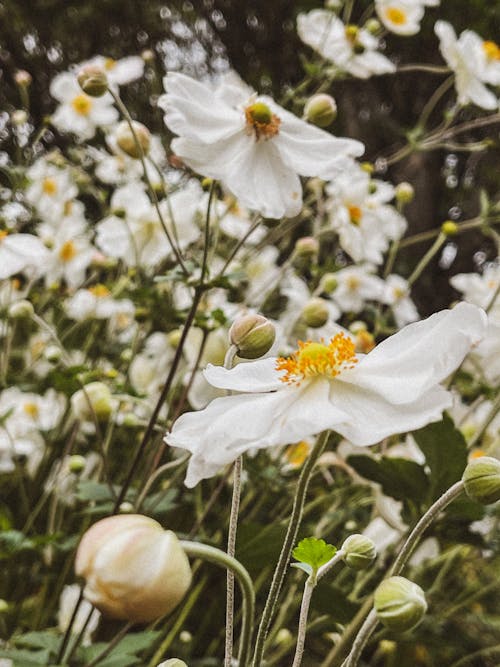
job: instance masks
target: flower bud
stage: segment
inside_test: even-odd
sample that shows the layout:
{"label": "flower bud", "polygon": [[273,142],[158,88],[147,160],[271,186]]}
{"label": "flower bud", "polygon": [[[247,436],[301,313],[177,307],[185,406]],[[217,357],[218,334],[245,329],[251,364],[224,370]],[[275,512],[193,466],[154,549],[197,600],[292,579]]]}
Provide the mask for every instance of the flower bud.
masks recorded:
{"label": "flower bud", "polygon": [[249,359],[255,359],[263,356],[272,346],[274,342],[276,333],[274,325],[264,316],[256,314],[248,314],[237,318],[233,323],[229,331],[229,337],[231,344],[237,348],[237,354],[240,358]]}
{"label": "flower bud", "polygon": [[301,314],[301,318],[308,327],[317,328],[325,325],[329,317],[329,311],[327,306],[327,302],[323,299],[318,297],[314,297],[304,307]]}
{"label": "flower bud", "polygon": [[396,632],[402,632],[412,629],[421,621],[427,609],[427,604],[423,590],[416,584],[403,577],[393,576],[383,581],[376,590],[374,596],[374,608],[378,618],[387,628]]}
{"label": "flower bud", "polygon": [[34,313],[34,308],[31,302],[27,300],[20,300],[10,305],[8,312],[10,317],[15,319],[19,319],[28,318],[32,317]]}
{"label": "flower bud", "polygon": [[44,356],[47,361],[54,363],[60,360],[62,356],[62,351],[60,347],[54,344],[53,345],[49,345],[45,348],[44,352]]}
{"label": "flower bud", "polygon": [[341,549],[345,554],[343,559],[347,566],[356,570],[362,570],[370,567],[377,554],[374,542],[369,538],[360,534],[355,534],[348,537],[344,542]]}
{"label": "flower bud", "polygon": [[26,88],[30,86],[32,82],[32,77],[30,73],[25,70],[19,70],[15,72],[14,77],[15,82],[18,86]]}
{"label": "flower bud", "polygon": [[487,456],[481,456],[470,461],[465,469],[462,477],[467,495],[473,500],[482,504],[490,504],[500,500],[500,461],[495,458]]}
{"label": "flower bud", "polygon": [[454,222],[450,220],[446,220],[441,226],[441,233],[448,237],[455,235],[458,231],[458,225]]}
{"label": "flower bud", "polygon": [[159,664],[157,667],[188,667],[186,663],[183,661],[177,658],[172,658]]}
{"label": "flower bud", "polygon": [[123,121],[118,124],[116,131],[116,140],[119,147],[130,157],[137,159],[141,157],[141,149],[143,154],[147,155],[150,148],[151,136],[147,127],[141,123],[132,120],[132,125],[138,142],[140,147],[137,145],[136,140],[127,121]]}
{"label": "flower bud", "polygon": [[101,97],[108,91],[108,80],[105,72],[100,66],[89,64],[82,67],[77,74],[77,80],[84,93],[92,97]]}
{"label": "flower bud", "polygon": [[318,94],[311,97],[307,102],[304,109],[304,113],[306,120],[322,128],[328,127],[334,121],[337,116],[337,105],[334,98],[327,94]]}
{"label": "flower bud", "polygon": [[372,18],[367,20],[364,26],[367,31],[373,35],[377,34],[380,30],[381,30],[382,26],[379,20],[375,18]]}
{"label": "flower bud", "polygon": [[133,504],[128,501],[125,501],[120,504],[119,509],[120,514],[129,514],[133,513],[134,509],[134,508]]}
{"label": "flower bud", "polygon": [[11,115],[11,122],[14,124],[12,125],[21,126],[28,122],[28,115],[26,111],[22,109],[18,109],[13,111]]}
{"label": "flower bud", "polygon": [[395,196],[398,203],[403,204],[407,204],[411,202],[414,198],[415,192],[413,187],[410,183],[406,182],[402,182],[395,186]]}
{"label": "flower bud", "polygon": [[86,461],[85,457],[78,455],[72,455],[69,459],[68,464],[68,468],[71,473],[75,474],[79,474],[85,469]]}
{"label": "flower bud", "polygon": [[338,285],[337,279],[334,273],[327,273],[322,276],[320,283],[320,291],[329,294],[335,291]]}
{"label": "flower bud", "polygon": [[140,623],[150,622],[170,612],[179,604],[191,584],[191,572],[188,559],[173,531],[165,531],[159,523],[149,517],[131,514],[108,517],[94,524],[83,536],[77,551],[75,563],[75,572],[86,580],[84,596],[101,611],[112,617]]}
{"label": "flower bud", "polygon": [[319,249],[319,242],[315,238],[311,237],[304,237],[297,240],[295,244],[294,254],[299,257],[304,258],[314,258],[318,255]]}
{"label": "flower bud", "polygon": [[101,382],[90,382],[72,395],[70,400],[73,411],[76,417],[83,421],[92,421],[95,417],[100,421],[104,421],[108,419],[113,409],[111,392],[107,386]]}
{"label": "flower bud", "polygon": [[9,606],[8,602],[4,599],[0,599],[0,614],[2,614],[8,611],[9,607]]}

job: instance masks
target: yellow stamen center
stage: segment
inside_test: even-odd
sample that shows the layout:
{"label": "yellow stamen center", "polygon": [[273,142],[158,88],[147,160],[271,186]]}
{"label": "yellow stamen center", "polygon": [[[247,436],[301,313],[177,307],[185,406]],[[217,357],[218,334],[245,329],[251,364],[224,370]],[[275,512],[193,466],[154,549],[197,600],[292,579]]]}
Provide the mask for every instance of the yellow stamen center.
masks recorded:
{"label": "yellow stamen center", "polygon": [[403,298],[407,295],[407,291],[404,289],[400,287],[394,287],[393,290],[394,299],[399,300]]}
{"label": "yellow stamen center", "polygon": [[488,59],[491,60],[500,60],[500,47],[493,41],[483,41],[483,48],[485,52]]}
{"label": "yellow stamen center", "polygon": [[256,102],[245,108],[246,127],[248,134],[254,134],[257,141],[262,138],[267,140],[278,134],[281,121],[279,117],[272,113],[271,109],[264,102]]}
{"label": "yellow stamen center", "polygon": [[57,193],[58,187],[56,181],[52,178],[47,177],[43,180],[42,185],[42,189],[44,193],[45,194],[51,196],[55,195]]}
{"label": "yellow stamen center", "polygon": [[92,106],[92,102],[90,98],[86,94],[82,93],[73,98],[71,103],[73,108],[75,112],[82,116],[86,116],[90,113]]}
{"label": "yellow stamen center", "polygon": [[305,441],[301,441],[297,443],[289,446],[285,451],[285,458],[288,464],[294,467],[301,467],[307,458],[311,448],[309,444]]}
{"label": "yellow stamen center", "polygon": [[9,232],[6,230],[1,230],[0,233],[0,242],[8,236]]}
{"label": "yellow stamen center", "polygon": [[67,200],[64,205],[63,212],[64,216],[67,216],[71,215],[73,208],[73,203],[71,200]]}
{"label": "yellow stamen center", "polygon": [[360,207],[353,205],[349,205],[348,210],[350,218],[350,222],[354,225],[359,226],[361,222],[362,216],[362,211]]}
{"label": "yellow stamen center", "polygon": [[105,70],[109,71],[115,68],[116,64],[117,61],[115,59],[111,58],[106,58],[104,62],[104,66]]}
{"label": "yellow stamen center", "polygon": [[283,383],[299,385],[305,379],[321,376],[333,378],[346,369],[354,367],[358,360],[355,353],[355,345],[351,338],[340,332],[333,337],[327,346],[324,342],[298,341],[299,349],[288,358],[278,357],[276,364],[276,370],[286,372],[280,379]]}
{"label": "yellow stamen center", "polygon": [[349,290],[354,292],[358,290],[361,284],[361,283],[358,277],[354,276],[349,276],[346,281],[346,285]]}
{"label": "yellow stamen center", "polygon": [[110,296],[111,292],[109,290],[106,286],[101,284],[96,284],[98,285],[93,286],[88,289],[89,292],[98,298],[102,298]]}
{"label": "yellow stamen center", "polygon": [[389,7],[386,11],[386,17],[388,21],[396,25],[404,25],[407,21],[407,17],[405,12],[399,8],[395,7]]}
{"label": "yellow stamen center", "polygon": [[66,241],[61,247],[59,251],[59,258],[64,262],[69,262],[74,258],[77,253],[76,247],[72,241]]}
{"label": "yellow stamen center", "polygon": [[38,406],[34,403],[30,402],[23,404],[23,409],[26,414],[30,417],[34,419],[36,419],[39,415],[39,410]]}
{"label": "yellow stamen center", "polygon": [[358,35],[359,29],[356,25],[350,24],[345,27],[345,35],[348,41],[352,44],[354,44]]}

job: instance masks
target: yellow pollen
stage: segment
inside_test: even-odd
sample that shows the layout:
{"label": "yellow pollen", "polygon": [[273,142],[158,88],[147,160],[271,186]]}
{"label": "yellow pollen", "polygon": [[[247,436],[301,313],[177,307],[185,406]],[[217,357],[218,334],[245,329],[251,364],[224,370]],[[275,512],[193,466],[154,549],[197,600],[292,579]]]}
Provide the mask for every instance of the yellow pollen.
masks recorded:
{"label": "yellow pollen", "polygon": [[400,287],[396,287],[394,288],[393,289],[393,294],[396,300],[399,300],[403,298],[407,295],[407,291]]}
{"label": "yellow pollen", "polygon": [[500,46],[493,41],[483,41],[483,47],[484,51],[488,59],[493,60],[500,60]]}
{"label": "yellow pollen", "polygon": [[471,460],[475,459],[480,458],[487,455],[485,451],[480,449],[474,450],[476,451],[471,452],[468,458]]}
{"label": "yellow pollen", "polygon": [[396,25],[404,25],[407,21],[407,17],[405,12],[399,8],[395,7],[389,7],[386,11],[386,16],[388,20],[392,23]]}
{"label": "yellow pollen", "polygon": [[76,247],[72,241],[66,241],[61,247],[59,251],[59,258],[64,262],[69,262],[74,258],[77,253]]}
{"label": "yellow pollen", "polygon": [[88,289],[89,292],[98,298],[102,298],[110,296],[111,292],[109,290],[106,286],[101,284],[96,284],[98,285],[93,286]]}
{"label": "yellow pollen", "polygon": [[347,288],[351,291],[357,291],[361,284],[359,278],[355,276],[351,276],[346,280]]}
{"label": "yellow pollen", "polygon": [[38,406],[34,403],[30,402],[23,404],[23,409],[26,414],[30,417],[34,419],[36,419],[39,415],[39,410]]}
{"label": "yellow pollen", "polygon": [[355,354],[355,345],[351,338],[340,332],[333,337],[327,346],[324,342],[298,341],[299,349],[288,358],[278,357],[275,370],[287,372],[279,379],[285,383],[299,386],[303,380],[318,376],[333,378],[346,369],[354,367],[358,360]]}
{"label": "yellow pollen", "polygon": [[375,343],[373,335],[369,332],[365,330],[357,332],[356,339],[356,350],[365,354],[371,351],[375,347]]}
{"label": "yellow pollen", "polygon": [[262,138],[267,140],[278,134],[281,121],[279,117],[272,113],[271,109],[264,102],[256,102],[245,108],[246,127],[248,134],[254,134],[257,141]]}
{"label": "yellow pollen", "polygon": [[106,58],[104,62],[104,69],[108,71],[114,69],[117,63],[117,61],[115,59],[111,58]]}
{"label": "yellow pollen", "polygon": [[7,237],[9,233],[7,230],[1,230],[0,233],[0,241],[1,241]]}
{"label": "yellow pollen", "polygon": [[350,24],[345,27],[345,35],[348,41],[352,44],[354,44],[358,35],[359,29],[356,25]]}
{"label": "yellow pollen", "polygon": [[361,208],[355,205],[350,205],[348,207],[347,206],[350,218],[350,222],[354,225],[359,226],[360,223],[362,218],[362,212]]}
{"label": "yellow pollen", "polygon": [[11,281],[11,285],[12,289],[17,291],[20,290],[21,286],[21,283],[19,279],[15,278]]}
{"label": "yellow pollen", "polygon": [[284,456],[288,464],[294,467],[301,467],[307,458],[311,448],[309,444],[305,441],[301,441],[297,443],[289,446],[285,451]]}
{"label": "yellow pollen", "polygon": [[44,193],[45,194],[51,196],[55,195],[57,193],[58,187],[56,181],[52,178],[45,178],[42,183],[42,189]]}
{"label": "yellow pollen", "polygon": [[92,102],[90,98],[86,94],[82,93],[72,99],[71,104],[75,112],[82,116],[86,116],[90,113],[92,106]]}

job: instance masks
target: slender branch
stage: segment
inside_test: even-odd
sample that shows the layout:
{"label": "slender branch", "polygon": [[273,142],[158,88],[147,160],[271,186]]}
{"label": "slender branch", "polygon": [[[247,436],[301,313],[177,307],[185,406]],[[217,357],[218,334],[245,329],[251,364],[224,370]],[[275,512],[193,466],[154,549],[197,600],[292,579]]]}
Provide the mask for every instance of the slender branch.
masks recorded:
{"label": "slender branch", "polygon": [[85,667],[94,667],[112,652],[113,650],[126,635],[132,626],[134,625],[133,622],[128,622],[115,636],[109,643],[105,649],[100,653],[90,662],[85,665]]}
{"label": "slender branch", "polygon": [[409,286],[413,285],[423,272],[424,270],[440,249],[446,241],[447,237],[444,233],[440,232],[438,236],[433,244],[425,254],[415,268],[407,280]]}

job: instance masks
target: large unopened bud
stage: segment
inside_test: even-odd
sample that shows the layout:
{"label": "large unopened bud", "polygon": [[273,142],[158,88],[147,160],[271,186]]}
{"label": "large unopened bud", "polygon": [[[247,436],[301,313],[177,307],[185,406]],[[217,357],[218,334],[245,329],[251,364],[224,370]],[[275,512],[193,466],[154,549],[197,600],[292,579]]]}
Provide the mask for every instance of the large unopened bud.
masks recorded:
{"label": "large unopened bud", "polygon": [[96,418],[100,421],[105,421],[110,417],[113,407],[112,395],[108,386],[101,382],[96,381],[86,384],[84,387],[73,394],[70,399],[72,408],[74,413],[77,418],[83,421],[92,421]]}
{"label": "large unopened bud", "polygon": [[274,325],[264,316],[257,314],[247,314],[236,319],[233,323],[229,331],[229,337],[231,344],[237,348],[237,354],[240,358],[249,359],[255,359],[261,357],[269,351],[274,342],[276,333]]}
{"label": "large unopened bud", "polygon": [[496,458],[485,456],[481,456],[470,461],[465,470],[462,477],[467,495],[473,500],[482,504],[490,504],[500,500],[500,461]]}
{"label": "large unopened bud", "polygon": [[188,667],[186,663],[178,658],[172,658],[159,664],[157,667]]}
{"label": "large unopened bud", "polygon": [[304,114],[306,119],[310,122],[322,128],[328,127],[335,119],[337,115],[337,105],[334,98],[327,94],[318,94],[310,97],[304,108]]}
{"label": "large unopened bud", "polygon": [[108,80],[105,72],[100,66],[89,64],[82,67],[77,74],[77,79],[80,86],[86,94],[92,97],[101,97],[108,91]]}
{"label": "large unopened bud", "polygon": [[343,560],[351,569],[360,570],[370,567],[377,555],[375,544],[370,538],[360,534],[355,534],[348,537],[344,542],[342,546],[342,550],[345,554]]}
{"label": "large unopened bud", "polygon": [[[141,157],[141,148],[144,155],[148,154],[150,148],[151,136],[148,128],[141,123],[132,120],[133,133],[127,121],[123,121],[119,123],[116,132],[116,140],[119,147],[128,155],[133,158],[138,159]],[[136,142],[136,138],[139,145],[139,147]]]}
{"label": "large unopened bud", "polygon": [[307,302],[302,311],[301,318],[308,327],[317,328],[322,327],[328,321],[329,315],[328,305],[326,301],[319,297],[314,297]]}
{"label": "large unopened bud", "polygon": [[427,609],[427,604],[423,590],[416,584],[401,576],[393,576],[383,581],[376,590],[374,596],[374,608],[378,618],[388,629],[398,632],[404,632],[416,626],[422,619]]}
{"label": "large unopened bud", "polygon": [[84,596],[103,613],[113,617],[140,623],[150,622],[172,611],[179,603],[190,586],[192,576],[188,559],[173,531],[165,531],[157,521],[145,516],[134,514],[109,517],[94,524],[83,536],[77,551],[75,563],[75,572],[86,580]]}

